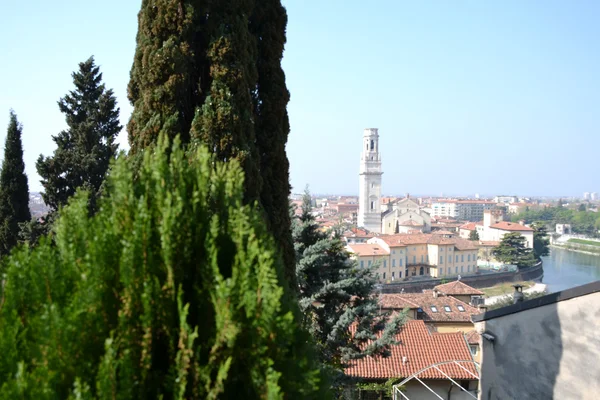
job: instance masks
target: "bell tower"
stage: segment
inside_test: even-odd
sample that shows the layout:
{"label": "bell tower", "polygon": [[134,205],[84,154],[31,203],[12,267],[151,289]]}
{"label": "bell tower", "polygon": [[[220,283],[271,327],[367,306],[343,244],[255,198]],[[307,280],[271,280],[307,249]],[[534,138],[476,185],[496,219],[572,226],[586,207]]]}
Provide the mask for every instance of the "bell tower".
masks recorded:
{"label": "bell tower", "polygon": [[377,233],[381,233],[381,205],[380,207],[382,174],[378,138],[379,140],[378,129],[374,128],[364,129],[359,175],[359,200],[358,225],[372,232]]}

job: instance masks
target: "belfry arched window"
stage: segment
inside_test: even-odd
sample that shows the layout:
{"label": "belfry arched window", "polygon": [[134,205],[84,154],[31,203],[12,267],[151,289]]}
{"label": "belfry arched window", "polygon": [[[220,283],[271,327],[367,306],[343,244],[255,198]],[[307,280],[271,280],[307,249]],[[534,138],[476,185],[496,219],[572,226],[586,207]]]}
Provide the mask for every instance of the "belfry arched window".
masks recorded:
{"label": "belfry arched window", "polygon": [[370,149],[371,151],[374,150],[374,142],[372,139],[370,142]]}

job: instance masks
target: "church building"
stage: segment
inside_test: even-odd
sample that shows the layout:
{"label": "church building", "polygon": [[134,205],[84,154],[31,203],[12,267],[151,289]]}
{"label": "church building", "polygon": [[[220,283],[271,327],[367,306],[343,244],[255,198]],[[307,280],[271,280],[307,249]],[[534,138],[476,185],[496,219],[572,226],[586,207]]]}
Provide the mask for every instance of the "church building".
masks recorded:
{"label": "church building", "polygon": [[411,233],[417,231],[425,233],[431,231],[431,218],[429,214],[420,209],[419,205],[408,196],[404,199],[398,200],[386,204],[383,211],[381,206],[382,186],[382,163],[379,148],[379,140],[378,129],[370,128],[364,130],[359,173],[359,199],[358,226],[374,233],[392,234],[399,233]]}

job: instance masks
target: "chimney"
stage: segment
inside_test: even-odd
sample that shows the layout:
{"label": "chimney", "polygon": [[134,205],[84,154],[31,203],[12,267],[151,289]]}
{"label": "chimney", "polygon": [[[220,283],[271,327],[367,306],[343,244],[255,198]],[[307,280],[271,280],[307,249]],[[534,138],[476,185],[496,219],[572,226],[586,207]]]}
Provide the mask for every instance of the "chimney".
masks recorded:
{"label": "chimney", "polygon": [[481,303],[483,304],[479,304],[478,307],[477,307],[480,313],[485,313],[487,310],[487,305],[486,307],[485,303]]}
{"label": "chimney", "polygon": [[405,365],[407,361],[407,357],[405,355],[404,357],[403,355],[402,360],[403,365]]}
{"label": "chimney", "polygon": [[525,221],[523,220],[519,220],[518,223],[523,226],[525,225]]}
{"label": "chimney", "polygon": [[524,286],[517,284],[513,285],[513,286],[515,289],[515,291],[513,295],[514,304],[520,303],[524,301],[524,296],[522,292],[522,287]]}
{"label": "chimney", "polygon": [[434,288],[433,291],[433,296],[434,298],[438,298],[438,290]]}

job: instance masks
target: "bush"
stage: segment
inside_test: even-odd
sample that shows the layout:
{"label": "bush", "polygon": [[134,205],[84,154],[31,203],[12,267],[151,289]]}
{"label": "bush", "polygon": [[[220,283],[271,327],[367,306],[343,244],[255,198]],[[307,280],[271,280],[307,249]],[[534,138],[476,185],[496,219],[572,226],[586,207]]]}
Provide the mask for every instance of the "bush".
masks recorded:
{"label": "bush", "polygon": [[305,343],[279,281],[280,259],[258,211],[243,204],[243,175],[238,165],[216,163],[205,149],[198,149],[186,155],[177,142],[170,148],[164,139],[155,149],[147,150],[136,180],[129,161],[121,157],[112,170],[107,185],[108,197],[102,200],[96,217],[88,217],[87,195],[80,192],[62,212],[55,226],[55,246],[45,237],[34,250],[22,248],[12,254],[3,267],[4,284],[0,302],[0,398],[73,399],[124,399],[309,398],[315,395],[319,385],[319,376],[308,354]]}

